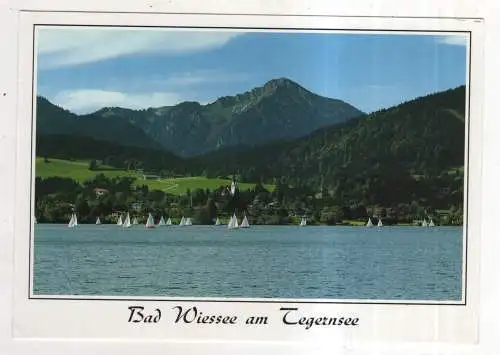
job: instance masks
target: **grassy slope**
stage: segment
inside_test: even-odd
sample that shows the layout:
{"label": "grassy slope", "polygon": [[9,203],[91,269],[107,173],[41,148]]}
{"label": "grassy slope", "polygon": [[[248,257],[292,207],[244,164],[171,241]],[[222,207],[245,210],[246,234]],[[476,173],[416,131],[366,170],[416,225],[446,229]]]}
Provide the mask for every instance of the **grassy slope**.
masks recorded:
{"label": "grassy slope", "polygon": [[[129,176],[136,177],[136,185],[146,185],[151,189],[156,189],[175,194],[181,194],[185,193],[187,189],[193,190],[197,188],[207,189],[215,189],[222,185],[231,185],[230,179],[208,179],[204,177],[186,177],[166,179],[160,181],[146,180],[141,179],[142,176],[135,173],[121,170],[107,170],[91,171],[88,169],[89,161],[71,161],[49,158],[49,163],[45,163],[43,158],[36,157],[35,175],[43,178],[52,177],[58,177],[71,178],[80,182],[93,178],[98,174],[102,173],[108,177]],[[239,183],[239,189],[246,190],[255,186],[253,183]],[[266,188],[272,190],[273,186],[269,185],[265,185]]]}

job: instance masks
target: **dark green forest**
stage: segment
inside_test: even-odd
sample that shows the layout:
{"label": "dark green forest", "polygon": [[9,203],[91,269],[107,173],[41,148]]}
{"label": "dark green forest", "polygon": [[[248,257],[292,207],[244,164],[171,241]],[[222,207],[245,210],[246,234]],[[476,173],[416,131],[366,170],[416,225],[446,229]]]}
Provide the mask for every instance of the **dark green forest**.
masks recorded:
{"label": "dark green forest", "polygon": [[[224,186],[216,190],[193,190],[182,196],[174,196],[161,191],[151,191],[145,186],[136,187],[130,178],[109,179],[102,175],[80,184],[73,180],[60,178],[36,179],[36,216],[40,221],[66,222],[72,209],[76,209],[82,222],[94,223],[96,217],[113,222],[117,212],[127,212],[134,203],[135,213],[142,218],[148,212],[169,217],[191,216],[195,223],[212,223],[215,217],[227,216],[235,211],[241,214],[246,213],[252,224],[294,224],[300,216],[306,215],[311,223],[336,224],[366,221],[369,216],[383,219],[384,224],[404,224],[431,217],[439,224],[458,225],[463,223],[465,135],[465,86],[457,88],[415,99],[397,106],[321,128],[301,138],[277,140],[254,146],[241,144],[235,147],[217,149],[202,155],[182,158],[158,148],[124,146],[123,144],[67,134],[37,134],[37,155],[67,159],[94,159],[116,168],[134,170],[140,169],[166,176],[204,176],[209,178],[234,176],[237,181],[258,182],[257,188],[230,196]],[[110,191],[106,195],[97,197],[93,188],[101,188]],[[262,184],[275,184],[275,191],[265,190]]]}
{"label": "dark green forest", "polygon": [[196,158],[191,170],[201,167],[197,172],[213,176],[222,175],[237,171],[243,180],[269,182],[279,179],[283,184],[290,186],[307,186],[334,198],[340,204],[389,205],[414,202],[438,209],[445,209],[453,205],[458,208],[463,198],[463,171],[465,152],[465,87],[455,89],[414,100],[389,109],[373,113],[367,116],[353,119],[346,123],[319,130],[300,140],[282,142],[240,151],[227,150]]}

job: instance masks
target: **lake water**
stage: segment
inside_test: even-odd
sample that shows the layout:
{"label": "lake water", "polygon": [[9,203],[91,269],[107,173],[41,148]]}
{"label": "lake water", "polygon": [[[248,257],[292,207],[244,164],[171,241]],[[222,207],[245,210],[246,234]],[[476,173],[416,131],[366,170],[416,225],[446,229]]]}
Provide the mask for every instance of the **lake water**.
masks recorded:
{"label": "lake water", "polygon": [[34,295],[164,296],[169,297],[316,298],[329,299],[416,300],[460,300],[462,292],[462,228],[450,227],[391,227],[375,228],[335,226],[331,227],[254,226],[249,229],[229,230],[223,226],[173,226],[147,230],[142,226],[124,229],[114,225],[81,225],[72,230],[63,225],[49,225],[39,224],[35,226],[34,248]]}

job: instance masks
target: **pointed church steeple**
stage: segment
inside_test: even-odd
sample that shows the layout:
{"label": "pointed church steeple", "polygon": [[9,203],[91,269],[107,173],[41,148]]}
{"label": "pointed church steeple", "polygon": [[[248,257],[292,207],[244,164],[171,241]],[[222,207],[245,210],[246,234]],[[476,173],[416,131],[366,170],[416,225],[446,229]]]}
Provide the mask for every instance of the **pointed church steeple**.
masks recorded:
{"label": "pointed church steeple", "polygon": [[233,180],[232,180],[230,192],[232,196],[234,196],[236,192],[237,184],[236,186],[236,181],[235,181],[233,176]]}

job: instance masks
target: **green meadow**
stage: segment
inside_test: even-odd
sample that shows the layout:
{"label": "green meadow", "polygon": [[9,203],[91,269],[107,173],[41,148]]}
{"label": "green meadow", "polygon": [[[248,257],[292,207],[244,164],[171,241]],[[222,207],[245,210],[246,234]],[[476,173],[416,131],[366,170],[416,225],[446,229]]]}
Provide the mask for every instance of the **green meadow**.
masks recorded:
{"label": "green meadow", "polygon": [[[199,177],[187,177],[167,178],[160,180],[144,180],[141,174],[135,172],[115,169],[111,167],[101,166],[99,170],[93,171],[89,170],[89,161],[77,160],[73,161],[50,158],[45,162],[43,158],[37,156],[36,160],[35,173],[37,177],[45,178],[52,177],[70,178],[81,183],[87,180],[92,179],[99,174],[103,174],[109,178],[127,176],[136,178],[135,185],[147,185],[150,190],[160,190],[169,193],[179,195],[185,193],[188,189],[192,191],[196,189],[215,189],[221,186],[230,185],[232,180],[226,179]],[[238,186],[240,190],[247,190],[254,187],[255,183],[238,182]],[[264,185],[266,189],[272,191],[275,187],[271,185]]]}

